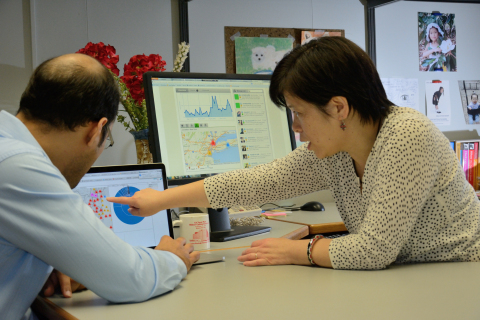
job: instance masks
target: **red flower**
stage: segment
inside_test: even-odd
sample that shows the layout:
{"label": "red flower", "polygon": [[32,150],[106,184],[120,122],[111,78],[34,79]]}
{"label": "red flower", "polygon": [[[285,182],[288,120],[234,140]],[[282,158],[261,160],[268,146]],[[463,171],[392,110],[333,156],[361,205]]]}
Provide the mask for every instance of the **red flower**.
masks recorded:
{"label": "red flower", "polygon": [[141,105],[144,98],[143,78],[143,74],[148,71],[165,71],[166,62],[162,60],[162,56],[154,54],[147,56],[143,54],[131,57],[128,63],[124,65],[124,75],[120,77],[127,87],[133,99],[137,101],[138,105]]}
{"label": "red flower", "polygon": [[[143,78],[143,74],[148,71],[165,71],[166,62],[162,60],[161,55],[151,54],[147,56],[144,54],[131,57],[129,63],[124,65],[124,75],[119,78],[124,82],[132,97],[140,108],[144,99]],[[83,48],[76,52],[78,53],[82,53],[90,56],[96,59],[118,76],[119,72],[117,65],[119,58],[114,47],[109,45],[105,45],[103,42],[95,43],[90,42]]]}
{"label": "red flower", "polygon": [[116,55],[116,51],[114,47],[109,45],[105,45],[102,41],[96,44],[90,42],[83,48],[76,52],[78,53],[82,53],[90,56],[95,58],[106,67],[111,70],[114,74],[119,75],[119,70],[117,64],[120,56]]}

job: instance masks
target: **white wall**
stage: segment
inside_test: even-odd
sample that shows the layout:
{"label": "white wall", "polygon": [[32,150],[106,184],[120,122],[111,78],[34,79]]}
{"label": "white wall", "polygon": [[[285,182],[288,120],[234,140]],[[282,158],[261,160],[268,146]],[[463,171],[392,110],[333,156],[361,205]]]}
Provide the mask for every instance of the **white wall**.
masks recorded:
{"label": "white wall", "polygon": [[[480,65],[479,61],[480,45],[480,29],[477,22],[480,16],[480,4],[450,3],[402,1],[377,8],[375,12],[376,30],[376,45],[377,67],[381,77],[392,78],[419,78],[419,103],[421,112],[426,113],[425,94],[425,80],[448,80],[450,85],[451,121],[451,126],[438,126],[443,131],[460,131],[480,129],[480,125],[467,125],[465,122],[458,85],[458,80],[480,80]],[[442,13],[454,13],[457,32],[456,36],[457,42],[457,72],[419,72],[418,45],[418,12],[431,12],[438,11]]]}
{"label": "white wall", "polygon": [[32,69],[32,52],[30,30],[30,14],[29,1],[25,0],[21,1],[17,0],[1,0],[0,3],[0,110],[5,110],[13,114],[17,111],[21,95],[28,82]]}
{"label": "white wall", "polygon": [[[167,70],[171,70],[174,56],[172,46],[172,12],[171,1],[167,0],[81,0],[71,1],[55,0],[49,1],[31,0],[32,9],[33,51],[33,59],[35,65],[51,57],[76,51],[85,46],[88,42],[103,42],[114,46],[120,58],[118,66],[122,75],[123,65],[128,62],[131,56],[138,54],[160,54],[167,63]],[[117,123],[114,127],[112,132],[115,142],[114,147],[106,150],[94,165],[112,165],[136,163],[135,147],[133,137],[125,131],[122,125]]]}
{"label": "white wall", "polygon": [[257,27],[300,28],[327,29],[344,29],[346,37],[358,44],[361,48],[365,48],[365,24],[364,5],[358,0],[245,0],[241,1],[229,0],[193,0],[189,5],[189,22],[191,53],[191,72],[217,72],[222,73],[226,71],[225,60],[224,26]]}
{"label": "white wall", "polygon": [[[118,67],[123,73],[123,66],[132,55],[144,53],[148,55],[152,53],[160,54],[167,63],[167,71],[173,68],[173,59],[177,49],[178,37],[178,18],[171,15],[176,12],[177,0],[52,0],[48,1],[32,0],[0,0],[0,6],[0,98],[0,109],[15,113],[18,108],[20,97],[34,68],[48,58],[77,51],[85,46],[87,42],[103,42],[114,46],[120,57]],[[112,131],[115,141],[115,146],[105,151],[94,165],[106,165],[136,163],[136,156],[133,138],[118,122]],[[173,33],[177,38],[172,38]]]}

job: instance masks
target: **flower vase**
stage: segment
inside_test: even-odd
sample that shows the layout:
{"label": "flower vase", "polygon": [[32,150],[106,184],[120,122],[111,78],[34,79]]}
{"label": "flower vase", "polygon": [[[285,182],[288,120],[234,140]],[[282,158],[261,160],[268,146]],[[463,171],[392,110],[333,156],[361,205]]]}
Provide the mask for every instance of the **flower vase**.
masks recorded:
{"label": "flower vase", "polygon": [[137,164],[152,163],[153,163],[153,159],[152,155],[150,151],[148,139],[148,129],[149,128],[137,131],[130,131],[130,133],[134,136],[137,158]]}

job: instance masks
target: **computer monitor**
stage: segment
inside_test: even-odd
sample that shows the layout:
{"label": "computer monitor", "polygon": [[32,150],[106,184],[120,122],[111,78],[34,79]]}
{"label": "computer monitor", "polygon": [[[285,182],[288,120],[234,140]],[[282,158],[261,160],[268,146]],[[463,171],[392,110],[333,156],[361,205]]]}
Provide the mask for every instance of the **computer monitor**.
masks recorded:
{"label": "computer monitor", "polygon": [[100,220],[119,237],[134,246],[156,247],[163,235],[173,236],[173,233],[170,210],[163,210],[154,215],[147,217],[132,216],[128,211],[129,206],[108,202],[106,197],[131,197],[140,189],[150,188],[160,191],[166,190],[167,186],[164,164],[158,163],[151,164],[106,166],[100,167],[92,167],[73,190],[81,196],[83,200]]}
{"label": "computer monitor", "polygon": [[291,126],[291,114],[284,108],[278,108],[269,98],[270,75],[221,74],[161,72],[146,72],[144,76],[144,85],[149,124],[149,140],[154,162],[162,162],[166,165],[168,184],[173,185],[184,184],[216,174],[236,169],[248,168],[269,162],[286,155],[295,148],[295,139]]}

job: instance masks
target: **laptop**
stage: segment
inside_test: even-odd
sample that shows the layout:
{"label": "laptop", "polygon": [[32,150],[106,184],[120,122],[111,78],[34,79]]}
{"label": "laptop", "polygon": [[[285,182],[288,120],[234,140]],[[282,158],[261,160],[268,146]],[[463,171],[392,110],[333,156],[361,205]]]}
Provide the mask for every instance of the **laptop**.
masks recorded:
{"label": "laptop", "polygon": [[[106,201],[106,197],[132,197],[137,191],[147,188],[162,191],[168,188],[164,163],[153,163],[151,164],[125,165],[92,167],[73,190],[82,197],[83,201],[92,209],[94,215],[98,217],[104,224],[109,229],[126,242],[133,246],[142,246],[152,248],[156,247],[164,234],[174,238],[170,209],[163,210],[149,217],[140,217],[131,215],[128,211],[129,206]],[[207,263],[217,261],[223,261],[224,257],[207,254],[202,254],[200,260],[195,264]]]}

